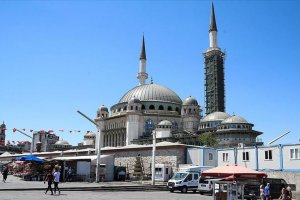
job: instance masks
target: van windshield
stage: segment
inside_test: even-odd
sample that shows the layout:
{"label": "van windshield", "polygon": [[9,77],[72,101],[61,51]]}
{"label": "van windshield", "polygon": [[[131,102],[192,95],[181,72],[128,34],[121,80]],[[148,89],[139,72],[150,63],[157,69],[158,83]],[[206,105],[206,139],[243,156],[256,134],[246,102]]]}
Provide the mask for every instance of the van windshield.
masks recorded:
{"label": "van windshield", "polygon": [[172,179],[179,180],[184,179],[187,175],[189,173],[185,173],[179,172],[175,174],[172,178]]}

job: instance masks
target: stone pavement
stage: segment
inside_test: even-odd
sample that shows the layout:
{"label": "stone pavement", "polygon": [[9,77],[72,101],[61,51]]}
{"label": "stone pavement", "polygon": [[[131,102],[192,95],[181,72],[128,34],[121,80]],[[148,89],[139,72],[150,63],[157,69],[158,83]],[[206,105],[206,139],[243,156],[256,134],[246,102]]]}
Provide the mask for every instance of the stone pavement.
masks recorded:
{"label": "stone pavement", "polygon": [[[67,190],[79,191],[86,190],[113,190],[132,191],[155,190],[166,190],[166,183],[160,182],[156,182],[156,185],[154,186],[151,185],[151,181],[141,181],[127,182],[102,182],[98,183],[80,182],[63,182],[59,184],[59,188],[66,191]],[[9,175],[6,182],[2,182],[2,176],[0,176],[1,181],[0,184],[0,191],[12,191],[23,190],[21,191],[28,190],[44,190],[47,186],[47,181],[45,184],[41,181],[25,181],[17,177]]]}

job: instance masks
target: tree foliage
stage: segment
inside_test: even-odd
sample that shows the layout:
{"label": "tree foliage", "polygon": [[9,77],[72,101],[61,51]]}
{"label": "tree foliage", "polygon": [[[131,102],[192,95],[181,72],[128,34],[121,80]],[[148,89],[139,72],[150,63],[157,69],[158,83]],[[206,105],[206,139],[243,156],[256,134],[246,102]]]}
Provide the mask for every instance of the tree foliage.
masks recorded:
{"label": "tree foliage", "polygon": [[199,140],[202,145],[211,146],[215,146],[217,143],[217,141],[212,134],[213,133],[203,133],[205,134],[201,134],[199,137]]}

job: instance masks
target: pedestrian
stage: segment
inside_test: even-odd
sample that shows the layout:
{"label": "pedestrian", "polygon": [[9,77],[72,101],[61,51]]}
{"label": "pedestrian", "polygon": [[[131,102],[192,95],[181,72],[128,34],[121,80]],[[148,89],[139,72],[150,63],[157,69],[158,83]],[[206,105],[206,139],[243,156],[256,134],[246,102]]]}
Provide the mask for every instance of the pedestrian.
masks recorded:
{"label": "pedestrian", "polygon": [[266,200],[271,200],[270,189],[270,183],[267,183],[267,184],[264,189],[265,199]]}
{"label": "pedestrian", "polygon": [[51,170],[49,170],[45,178],[44,183],[45,185],[46,180],[48,182],[48,186],[45,192],[46,195],[49,189],[51,191],[51,195],[53,195],[52,185],[54,178],[54,177]]}
{"label": "pedestrian", "polygon": [[289,185],[286,189],[287,195],[288,200],[292,200],[292,193],[291,188]]}
{"label": "pedestrian", "polygon": [[284,186],[281,191],[281,196],[280,194],[279,200],[288,200],[287,193],[287,191]]}
{"label": "pedestrian", "polygon": [[54,177],[54,192],[56,195],[56,191],[57,189],[59,193],[58,193],[60,196],[60,191],[58,187],[58,185],[60,181],[60,176],[59,167],[56,167],[55,170],[54,175],[53,173]]}
{"label": "pedestrian", "polygon": [[2,172],[3,177],[3,181],[5,184],[8,174],[8,167],[6,166]]}
{"label": "pedestrian", "polygon": [[265,200],[265,198],[264,187],[262,183],[260,186],[260,196],[261,200]]}

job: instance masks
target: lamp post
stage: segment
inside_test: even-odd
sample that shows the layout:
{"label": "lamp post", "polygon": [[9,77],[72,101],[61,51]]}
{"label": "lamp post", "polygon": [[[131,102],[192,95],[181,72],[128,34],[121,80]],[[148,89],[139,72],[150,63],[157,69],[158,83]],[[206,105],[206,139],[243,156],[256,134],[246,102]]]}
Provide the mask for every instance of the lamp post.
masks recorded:
{"label": "lamp post", "polygon": [[100,160],[101,150],[100,143],[101,133],[100,126],[93,120],[83,113],[78,110],[77,112],[96,126],[99,132],[98,133],[99,136],[98,145],[96,149],[96,155],[97,153],[96,162],[96,177],[95,179],[98,184],[99,180],[99,168]]}
{"label": "lamp post", "polygon": [[15,129],[15,130],[28,137],[31,139],[32,139],[30,151],[31,156],[33,152],[33,137],[29,135],[24,132],[19,130],[20,129]]}
{"label": "lamp post", "polygon": [[153,136],[153,141],[152,156],[152,185],[155,185],[155,161],[156,145],[156,130],[153,130],[152,134]]}

